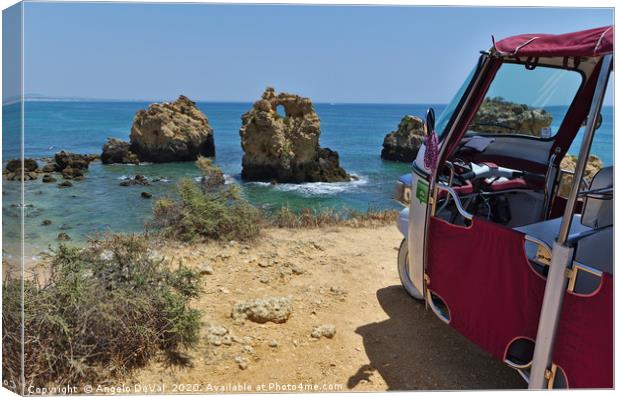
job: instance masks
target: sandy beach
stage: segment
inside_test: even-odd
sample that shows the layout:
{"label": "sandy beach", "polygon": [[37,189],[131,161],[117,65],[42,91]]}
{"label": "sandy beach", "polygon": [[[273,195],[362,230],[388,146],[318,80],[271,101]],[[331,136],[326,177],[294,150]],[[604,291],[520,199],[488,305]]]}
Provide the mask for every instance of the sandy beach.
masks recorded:
{"label": "sandy beach", "polygon": [[[401,236],[393,225],[362,228],[340,227],[312,229],[266,229],[257,243],[249,245],[233,242],[161,247],[161,254],[202,270],[204,293],[192,304],[204,313],[200,341],[197,347],[173,356],[163,356],[120,382],[130,386],[131,392],[143,392],[163,387],[168,392],[222,392],[255,391],[261,386],[272,392],[309,384],[326,391],[437,390],[460,389],[513,389],[526,387],[519,375],[481,350],[440,321],[420,303],[411,299],[400,286],[396,265],[396,255]],[[233,322],[231,311],[235,303],[245,300],[266,297],[291,297],[293,304],[292,312],[286,323]],[[326,324],[336,325],[334,338],[310,336],[314,328]]]}

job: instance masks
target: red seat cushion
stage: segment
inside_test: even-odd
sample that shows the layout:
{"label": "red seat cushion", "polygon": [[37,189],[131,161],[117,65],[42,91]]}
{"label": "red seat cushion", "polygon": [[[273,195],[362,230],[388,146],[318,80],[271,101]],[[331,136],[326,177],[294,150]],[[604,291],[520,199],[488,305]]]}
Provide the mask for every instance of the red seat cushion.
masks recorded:
{"label": "red seat cushion", "polygon": [[500,191],[516,189],[524,189],[529,188],[528,183],[522,178],[514,178],[516,179],[504,180],[499,180],[494,182],[490,185],[490,189],[495,192]]}

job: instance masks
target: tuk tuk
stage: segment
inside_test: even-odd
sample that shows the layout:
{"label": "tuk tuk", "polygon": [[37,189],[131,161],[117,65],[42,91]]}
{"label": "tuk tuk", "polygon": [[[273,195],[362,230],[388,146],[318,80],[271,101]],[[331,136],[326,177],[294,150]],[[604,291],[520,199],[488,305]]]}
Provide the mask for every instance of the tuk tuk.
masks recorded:
{"label": "tuk tuk", "polygon": [[[601,123],[601,110],[613,63],[613,26],[559,35],[526,34],[495,41],[489,51],[482,52],[470,75],[436,122],[433,108],[427,111],[425,126],[426,137],[412,165],[412,173],[399,178],[395,198],[406,205],[396,223],[404,238],[398,254],[398,269],[403,286],[413,298],[423,301],[440,319],[499,360],[518,371],[532,389],[555,388],[613,388],[613,165],[602,168],[590,179],[584,177],[593,139]],[[574,141],[580,147],[572,170],[562,169],[561,162]]]}

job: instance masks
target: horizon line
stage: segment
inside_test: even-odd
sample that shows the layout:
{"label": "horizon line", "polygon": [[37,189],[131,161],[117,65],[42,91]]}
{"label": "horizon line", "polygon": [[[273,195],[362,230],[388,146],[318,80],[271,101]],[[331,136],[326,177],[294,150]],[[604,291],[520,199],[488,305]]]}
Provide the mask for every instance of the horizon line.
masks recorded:
{"label": "horizon line", "polygon": [[[140,103],[150,103],[150,104],[174,101],[175,100],[152,99],[122,99],[100,98],[66,97],[58,97],[36,96],[30,97],[26,96],[22,99],[24,103],[31,102],[100,102],[98,103],[113,102]],[[443,103],[435,102],[355,102],[313,101],[313,104],[322,105],[403,105],[414,106],[429,105],[446,106],[448,102]],[[228,100],[221,100],[189,99],[194,102],[199,103],[245,104],[251,104],[256,101]],[[3,101],[1,106],[6,106],[21,103],[22,98],[12,98]],[[601,105],[604,107],[614,107],[614,103]],[[549,104],[544,107],[562,106],[566,105]]]}
{"label": "horizon line", "polygon": [[[75,97],[49,96],[45,96],[37,94],[29,94],[22,97],[14,97],[3,100],[3,106],[21,102],[22,100],[25,102],[113,102],[146,102],[157,103],[174,101],[176,99],[129,99],[107,98]],[[311,101],[315,104],[340,105],[356,104],[363,105],[447,105],[448,102],[441,103],[439,102],[366,102],[344,101],[332,101],[326,100],[324,101]],[[190,98],[193,102],[212,103],[226,103],[251,104],[260,99],[252,100],[238,100],[216,99],[194,99]]]}

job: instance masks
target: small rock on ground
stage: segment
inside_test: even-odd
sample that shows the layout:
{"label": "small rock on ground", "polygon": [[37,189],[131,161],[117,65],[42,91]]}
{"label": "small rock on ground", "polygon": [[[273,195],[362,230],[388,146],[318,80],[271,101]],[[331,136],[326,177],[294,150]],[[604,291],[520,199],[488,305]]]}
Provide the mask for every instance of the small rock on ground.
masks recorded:
{"label": "small rock on ground", "polygon": [[331,324],[326,324],[316,327],[314,327],[311,333],[311,337],[316,338],[314,339],[319,339],[322,337],[332,338],[334,337],[336,333],[336,329],[335,325]]}
{"label": "small rock on ground", "polygon": [[242,356],[236,356],[234,360],[238,365],[241,370],[244,370],[248,368],[248,363],[246,359]]}
{"label": "small rock on ground", "polygon": [[292,311],[292,300],[287,297],[270,297],[245,301],[235,304],[230,315],[235,321],[240,322],[246,319],[254,322],[261,323],[271,322],[276,323],[283,323],[287,321]]}
{"label": "small rock on ground", "polygon": [[200,270],[200,274],[212,275],[214,272],[213,268],[210,264],[206,263],[205,263],[201,265]]}

